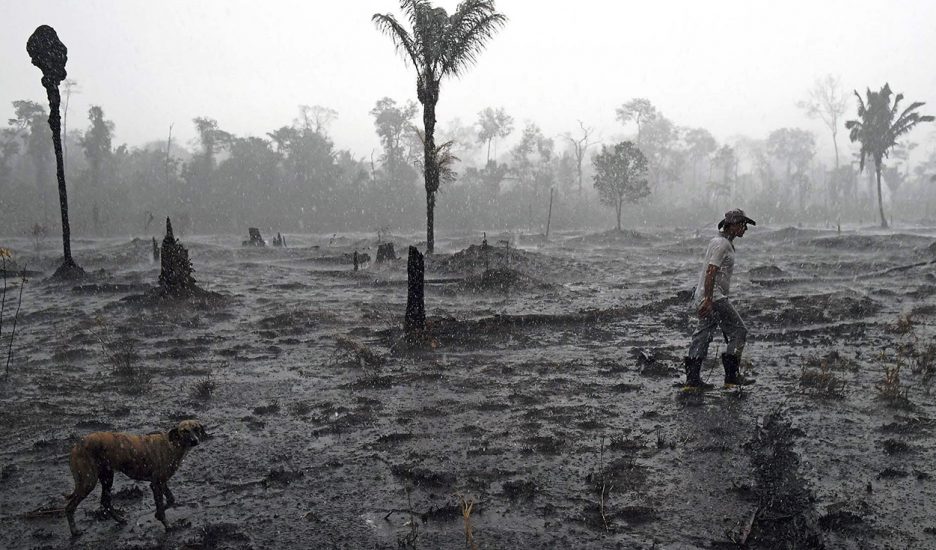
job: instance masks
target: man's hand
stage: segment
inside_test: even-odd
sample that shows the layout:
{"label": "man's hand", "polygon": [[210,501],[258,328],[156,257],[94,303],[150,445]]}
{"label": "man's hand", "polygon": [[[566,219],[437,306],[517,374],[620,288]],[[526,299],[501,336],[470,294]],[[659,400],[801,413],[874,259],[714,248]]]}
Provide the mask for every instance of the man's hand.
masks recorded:
{"label": "man's hand", "polygon": [[704,318],[710,314],[713,309],[713,300],[709,297],[705,297],[699,307],[697,311],[700,318]]}
{"label": "man's hand", "polygon": [[703,284],[703,299],[699,307],[698,312],[699,317],[702,318],[706,317],[713,309],[713,299],[712,299],[716,275],[720,266],[711,264],[707,266]]}

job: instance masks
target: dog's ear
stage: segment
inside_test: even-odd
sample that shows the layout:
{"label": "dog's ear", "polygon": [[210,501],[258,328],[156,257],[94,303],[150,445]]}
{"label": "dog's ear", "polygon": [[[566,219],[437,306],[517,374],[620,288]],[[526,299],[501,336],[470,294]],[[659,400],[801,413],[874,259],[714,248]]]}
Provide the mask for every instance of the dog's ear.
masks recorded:
{"label": "dog's ear", "polygon": [[169,441],[178,445],[182,445],[182,434],[178,428],[173,428],[167,433]]}

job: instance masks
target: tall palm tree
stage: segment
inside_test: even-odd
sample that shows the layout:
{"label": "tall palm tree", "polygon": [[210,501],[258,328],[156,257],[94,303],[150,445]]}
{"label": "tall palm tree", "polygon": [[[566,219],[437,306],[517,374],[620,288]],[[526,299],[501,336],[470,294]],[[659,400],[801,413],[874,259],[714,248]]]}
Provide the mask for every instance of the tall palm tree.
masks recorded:
{"label": "tall palm tree", "polygon": [[477,55],[483,50],[485,43],[506,21],[506,16],[496,12],[493,0],[463,0],[451,16],[443,8],[435,7],[427,0],[401,0],[400,5],[412,30],[408,30],[391,14],[374,14],[372,20],[379,30],[390,36],[396,48],[417,70],[417,98],[423,107],[424,141],[424,160],[423,164],[427,202],[427,253],[432,253],[434,248],[434,206],[440,178],[440,161],[434,139],[436,119],[435,109],[439,98],[440,82],[445,76],[458,76],[476,61]]}
{"label": "tall palm tree", "polygon": [[845,126],[850,132],[849,137],[852,142],[860,142],[860,168],[863,172],[866,158],[870,157],[874,163],[877,186],[878,201],[882,227],[887,229],[888,225],[883,210],[881,186],[882,162],[897,143],[898,138],[907,133],[920,122],[934,122],[934,117],[913,112],[925,103],[915,102],[898,114],[900,102],[904,99],[903,94],[897,94],[891,104],[892,91],[887,83],[877,92],[872,92],[868,87],[865,100],[855,91],[858,101],[857,120],[846,121]]}

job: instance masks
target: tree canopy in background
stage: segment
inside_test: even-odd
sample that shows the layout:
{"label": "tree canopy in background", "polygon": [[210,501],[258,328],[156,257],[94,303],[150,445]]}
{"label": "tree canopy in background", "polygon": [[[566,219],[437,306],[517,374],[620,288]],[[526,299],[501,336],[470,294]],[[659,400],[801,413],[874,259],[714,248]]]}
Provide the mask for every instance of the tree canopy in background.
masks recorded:
{"label": "tree canopy in background", "polygon": [[648,163],[646,157],[634,143],[625,141],[611,147],[602,146],[600,153],[594,157],[593,161],[595,169],[594,185],[598,192],[602,203],[615,209],[617,222],[616,229],[621,231],[621,214],[624,202],[636,203],[650,194],[647,177],[647,171]]}

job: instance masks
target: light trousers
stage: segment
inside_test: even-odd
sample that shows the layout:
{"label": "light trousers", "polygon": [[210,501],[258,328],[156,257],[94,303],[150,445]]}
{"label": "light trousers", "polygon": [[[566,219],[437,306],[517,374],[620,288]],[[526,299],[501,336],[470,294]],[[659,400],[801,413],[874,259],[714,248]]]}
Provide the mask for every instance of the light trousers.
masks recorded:
{"label": "light trousers", "polygon": [[703,359],[707,356],[708,348],[716,332],[720,328],[727,342],[727,353],[740,357],[746,342],[747,329],[742,319],[726,297],[713,302],[713,306],[708,315],[699,320],[698,326],[693,334],[688,353],[690,359]]}

